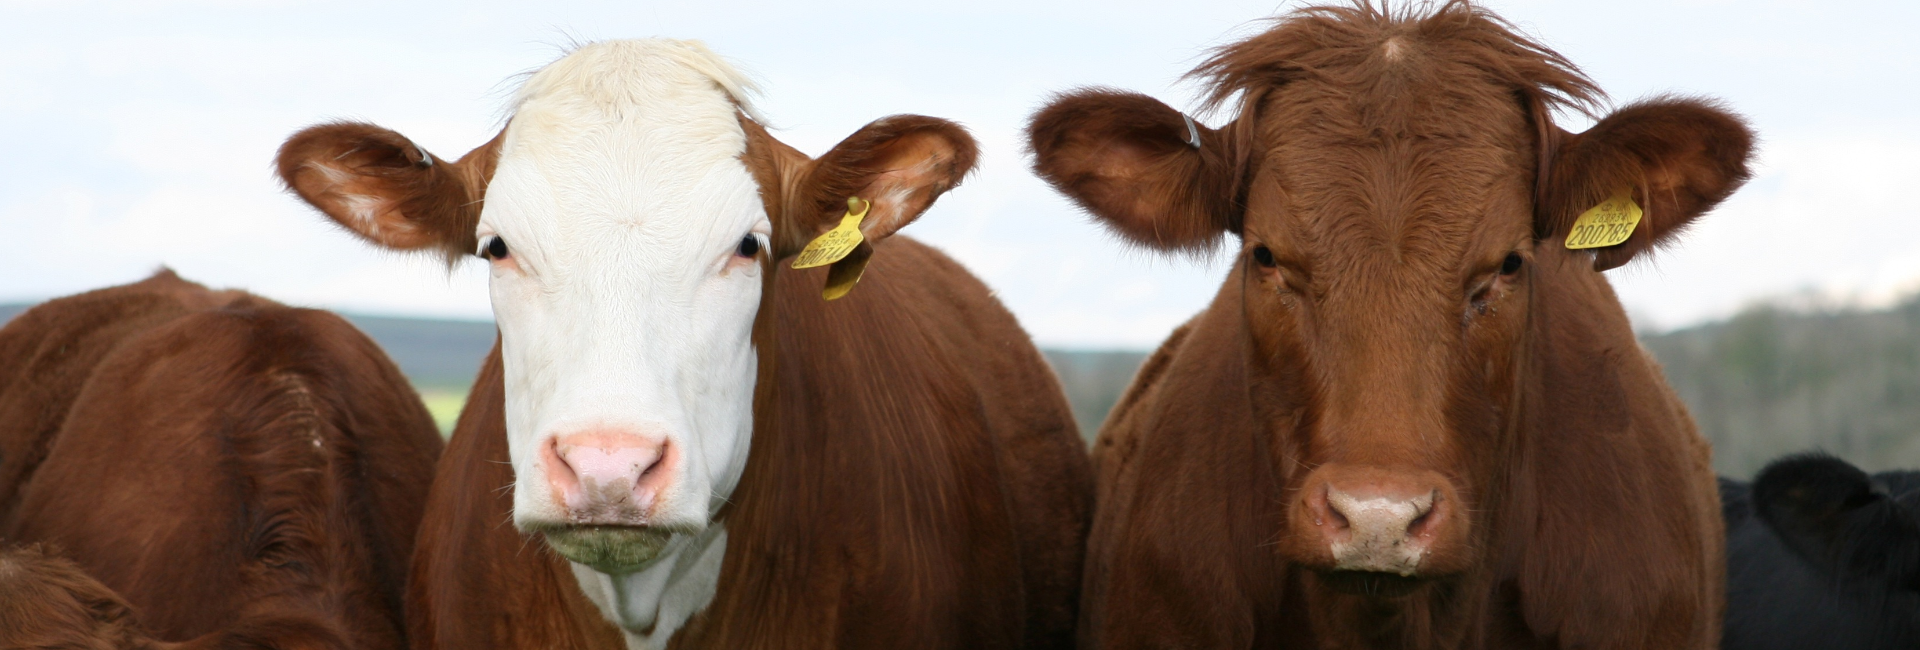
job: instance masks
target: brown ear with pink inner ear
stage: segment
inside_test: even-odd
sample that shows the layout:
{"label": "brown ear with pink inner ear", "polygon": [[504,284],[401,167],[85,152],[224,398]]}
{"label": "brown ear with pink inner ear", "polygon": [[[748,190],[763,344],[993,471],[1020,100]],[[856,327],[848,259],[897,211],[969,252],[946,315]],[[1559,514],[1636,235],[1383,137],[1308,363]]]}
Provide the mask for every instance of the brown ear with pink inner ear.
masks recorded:
{"label": "brown ear with pink inner ear", "polygon": [[346,229],[375,245],[398,250],[438,249],[451,263],[476,250],[475,232],[485,188],[497,161],[500,135],[452,164],[436,158],[399,133],[372,124],[340,122],[312,126],[293,135],[281,148],[275,161],[280,178],[291,191]]}
{"label": "brown ear with pink inner ear", "polygon": [[1749,178],[1754,135],[1741,118],[1713,102],[1700,99],[1663,97],[1633,104],[1614,112],[1580,135],[1562,134],[1544,183],[1535,234],[1557,246],[1563,245],[1579,215],[1626,189],[1644,212],[1640,222],[1624,243],[1594,249],[1596,271],[1610,270],[1670,241],[1696,219],[1730,195]]}
{"label": "brown ear with pink inner ear", "polygon": [[838,285],[848,290],[858,279],[872,253],[872,246],[920,217],[940,195],[958,185],[973,168],[979,156],[976,142],[964,128],[947,120],[915,115],[896,115],[874,121],[853,134],[818,159],[808,160],[755,127],[749,129],[750,147],[763,147],[762,151],[748,151],[749,164],[771,165],[780,169],[758,175],[762,183],[781,182],[780,213],[775,217],[773,251],[777,260],[797,255],[811,242],[837,227],[849,212],[849,199],[857,197],[866,204],[866,214],[856,225],[863,241],[829,268],[828,294]]}
{"label": "brown ear with pink inner ear", "polygon": [[1035,173],[1119,235],[1142,246],[1164,251],[1205,250],[1224,234],[1238,231],[1241,217],[1237,204],[1236,143],[1222,130],[1209,129],[1159,101],[1141,94],[1091,87],[1058,96],[1031,118],[1027,133]]}

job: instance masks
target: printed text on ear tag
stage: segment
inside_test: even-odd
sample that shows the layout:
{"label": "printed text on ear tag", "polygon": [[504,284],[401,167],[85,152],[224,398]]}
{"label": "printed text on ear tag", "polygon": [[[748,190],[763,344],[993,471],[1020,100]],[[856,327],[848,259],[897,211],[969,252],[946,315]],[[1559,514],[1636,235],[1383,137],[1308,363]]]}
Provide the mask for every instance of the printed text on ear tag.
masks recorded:
{"label": "printed text on ear tag", "polygon": [[848,202],[849,209],[838,226],[822,234],[806,245],[790,267],[794,269],[805,269],[834,263],[845,257],[865,239],[858,227],[872,204],[857,197],[849,197]]}
{"label": "printed text on ear tag", "polygon": [[1622,190],[1610,198],[1582,213],[1576,220],[1566,239],[1566,249],[1585,249],[1612,246],[1625,242],[1632,234],[1643,215],[1642,209],[1632,200],[1630,190]]}

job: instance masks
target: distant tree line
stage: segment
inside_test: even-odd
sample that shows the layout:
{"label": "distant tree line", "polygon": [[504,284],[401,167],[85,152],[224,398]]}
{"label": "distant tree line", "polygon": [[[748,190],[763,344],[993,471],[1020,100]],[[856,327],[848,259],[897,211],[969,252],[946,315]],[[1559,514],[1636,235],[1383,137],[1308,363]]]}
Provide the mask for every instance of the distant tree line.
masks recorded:
{"label": "distant tree line", "polygon": [[1671,385],[1687,404],[1702,432],[1714,443],[1716,470],[1730,476],[1749,477],[1767,461],[1784,453],[1820,448],[1870,471],[1920,467],[1920,295],[1883,310],[1838,309],[1818,310],[1765,306],[1748,309],[1728,321],[1642,337],[1643,343],[1663,365]]}

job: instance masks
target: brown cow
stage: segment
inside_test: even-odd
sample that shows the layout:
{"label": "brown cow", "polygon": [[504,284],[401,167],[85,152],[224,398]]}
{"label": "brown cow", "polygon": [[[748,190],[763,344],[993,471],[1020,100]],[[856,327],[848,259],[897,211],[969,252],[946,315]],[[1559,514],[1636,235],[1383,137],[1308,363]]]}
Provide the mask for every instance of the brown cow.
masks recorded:
{"label": "brown cow", "polygon": [[[1572,65],[1483,10],[1455,1],[1416,14],[1363,6],[1303,8],[1260,34],[1217,50],[1194,74],[1211,85],[1211,104],[1238,108],[1234,122],[1215,131],[1146,96],[1094,88],[1063,95],[1034,116],[1029,132],[1037,172],[1127,240],[1164,251],[1208,250],[1229,233],[1238,241],[1236,262],[1212,304],[1174,334],[1148,362],[1103,428],[1096,445],[1097,511],[1088,553],[1080,633],[1086,647],[1565,648],[1713,648],[1723,600],[1722,536],[1709,448],[1637,340],[1601,272],[1650,250],[1727,196],[1746,179],[1752,136],[1741,120],[1707,101],[1665,97],[1623,107],[1578,136],[1554,127],[1551,110],[1593,106],[1600,91]],[[1594,252],[1566,248],[1576,215],[1627,191],[1645,213],[1628,240]]]}
{"label": "brown cow", "polygon": [[[332,313],[286,307],[236,291],[214,292],[164,271],[145,281],[54,300],[19,315],[0,334],[0,542],[45,544],[73,563],[32,550],[0,554],[0,647],[19,647],[38,633],[106,647],[159,640],[190,641],[190,647],[403,648],[406,644],[402,613],[404,574],[441,441],[428,414],[405,380],[375,344]],[[47,629],[46,622],[87,617],[100,626],[96,631]]]}
{"label": "brown cow", "polygon": [[[900,115],[873,122],[815,160],[772,138],[753,115],[744,78],[698,43],[645,39],[586,45],[528,78],[504,132],[454,163],[433,157],[397,133],[365,124],[325,124],[297,134],[281,149],[280,171],[290,188],[346,228],[381,246],[486,258],[501,342],[484,369],[437,478],[419,548],[410,602],[419,648],[587,647],[624,639],[628,647],[887,648],[1061,647],[1071,643],[1091,496],[1090,471],[1063,395],[1028,337],[985,287],[949,258],[905,237],[883,242],[967,174],[976,156],[973,139],[952,122]],[[811,240],[857,230],[865,241],[828,267],[786,271]],[[822,286],[842,292],[866,276],[848,296],[823,304]]]}

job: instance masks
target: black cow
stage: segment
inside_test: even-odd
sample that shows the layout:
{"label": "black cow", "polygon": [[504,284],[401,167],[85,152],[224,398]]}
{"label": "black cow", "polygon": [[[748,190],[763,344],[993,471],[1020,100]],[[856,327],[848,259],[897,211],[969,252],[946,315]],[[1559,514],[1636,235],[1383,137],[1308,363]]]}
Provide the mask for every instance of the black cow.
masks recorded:
{"label": "black cow", "polygon": [[1814,453],[1783,457],[1766,467],[1751,485],[1723,478],[1720,487],[1727,528],[1728,596],[1722,647],[1729,650],[1755,650],[1825,648],[1913,650],[1920,647],[1920,471],[1898,471],[1870,475],[1842,460],[1824,454]]}

